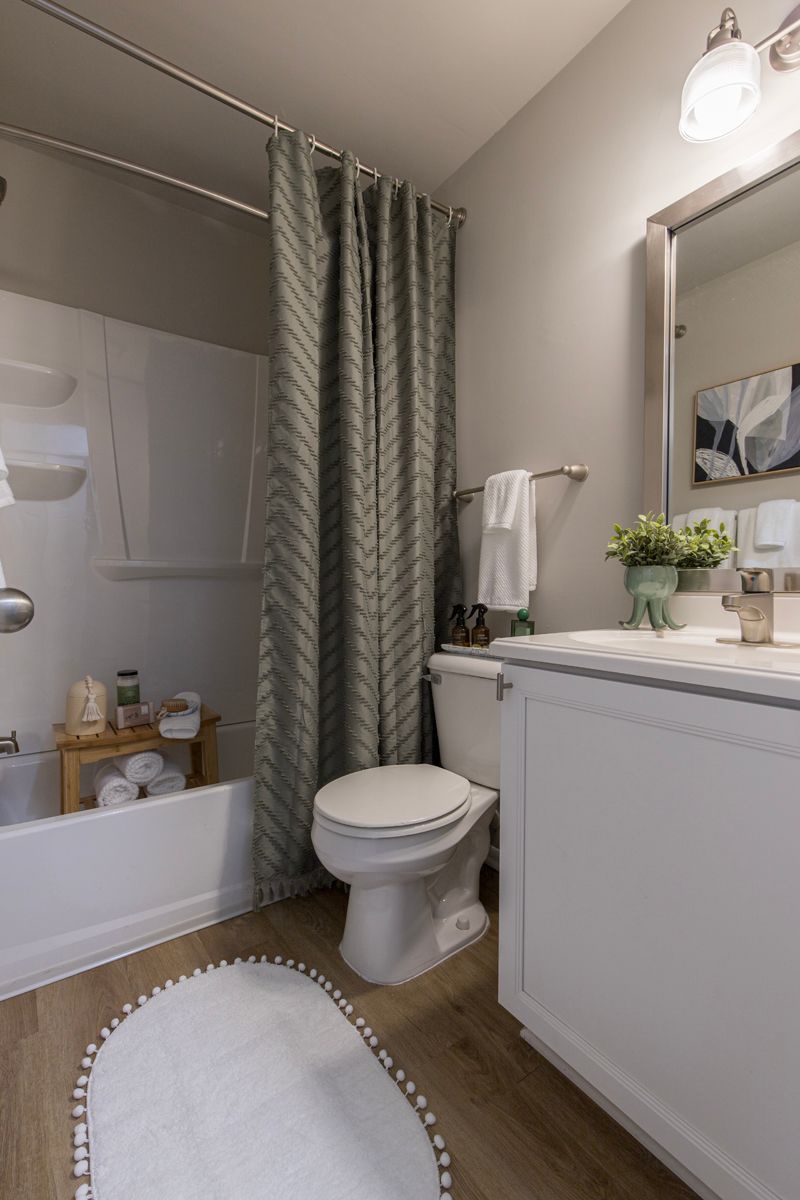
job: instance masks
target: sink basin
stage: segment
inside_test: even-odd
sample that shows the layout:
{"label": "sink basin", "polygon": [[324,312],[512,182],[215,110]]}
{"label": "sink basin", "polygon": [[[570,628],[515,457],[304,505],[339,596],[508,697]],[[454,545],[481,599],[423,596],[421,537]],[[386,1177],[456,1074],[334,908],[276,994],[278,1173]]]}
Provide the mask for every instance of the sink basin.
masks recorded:
{"label": "sink basin", "polygon": [[775,646],[741,645],[727,646],[718,642],[719,637],[731,638],[731,630],[716,629],[687,631],[619,630],[606,630],[571,632],[564,635],[569,639],[582,645],[626,653],[654,654],[660,657],[692,657],[691,648],[696,647],[714,651],[717,656],[726,649],[740,650],[749,654],[771,654],[781,652],[795,655],[800,653],[800,640],[796,644]]}

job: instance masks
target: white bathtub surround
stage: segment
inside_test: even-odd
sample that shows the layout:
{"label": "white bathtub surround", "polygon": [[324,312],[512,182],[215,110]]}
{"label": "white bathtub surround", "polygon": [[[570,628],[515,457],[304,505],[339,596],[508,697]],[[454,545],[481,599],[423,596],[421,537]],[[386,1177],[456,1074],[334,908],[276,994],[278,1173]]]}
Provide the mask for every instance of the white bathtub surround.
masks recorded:
{"label": "white bathtub surround", "polygon": [[126,778],[115,763],[111,761],[99,767],[95,775],[94,782],[95,794],[98,806],[105,807],[126,803],[137,798],[139,794],[139,785]]}
{"label": "white bathtub surround", "polygon": [[483,496],[482,532],[478,584],[478,601],[495,610],[515,612],[529,604],[530,592],[535,590],[537,582],[537,544],[535,518],[535,486],[526,470],[512,470],[490,476],[486,481]]}
{"label": "white bathtub surround", "polygon": [[147,784],[145,789],[148,796],[164,795],[183,791],[186,787],[186,777],[184,773],[176,763],[170,759],[164,758],[162,768],[159,774]]}
{"label": "white bathtub surround", "polygon": [[[253,892],[251,847],[253,796],[253,778],[241,778],[230,782],[170,795],[0,828],[0,931],[0,1000],[252,909]],[[32,765],[0,763],[0,806],[6,782],[13,786],[13,775],[31,776],[30,784],[35,796],[43,774],[56,783],[54,794],[57,803],[57,764],[54,756],[31,756],[43,760]],[[223,762],[235,746],[223,750]],[[252,727],[247,728],[251,754]],[[191,852],[187,852],[187,835],[191,836]]]}
{"label": "white bathtub surround", "polygon": [[302,962],[249,958],[209,965],[125,1004],[87,1049],[73,1095],[73,1173],[80,1181],[75,1200],[152,1200],[153,1195],[188,1200],[219,1190],[243,1200],[315,1200],[323,1191],[328,1200],[350,1200],[355,1195],[384,1200],[451,1200],[450,1158],[425,1098],[331,981]]}
{"label": "white bathtub surround", "polygon": [[145,786],[153,781],[162,773],[164,766],[164,760],[162,755],[154,751],[142,751],[119,757],[113,760],[114,763],[127,780],[140,786]]}
{"label": "white bathtub surround", "polygon": [[187,740],[196,736],[200,726],[201,716],[201,700],[198,693],[189,691],[175,693],[175,699],[185,699],[189,706],[187,710],[176,714],[169,714],[162,718],[159,725],[159,731],[163,737],[178,740]]}

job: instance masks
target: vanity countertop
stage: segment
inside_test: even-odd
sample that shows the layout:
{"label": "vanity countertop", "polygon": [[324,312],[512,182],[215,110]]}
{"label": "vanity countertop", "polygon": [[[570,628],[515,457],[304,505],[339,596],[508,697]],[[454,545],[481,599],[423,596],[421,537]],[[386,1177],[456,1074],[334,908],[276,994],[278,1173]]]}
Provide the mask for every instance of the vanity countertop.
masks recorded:
{"label": "vanity countertop", "polygon": [[490,655],[523,665],[551,667],[676,684],[691,688],[731,692],[800,707],[800,642],[788,648],[720,644],[717,636],[728,636],[731,631],[694,627],[683,630],[658,633],[649,629],[580,631],[522,637],[498,638],[491,643]]}

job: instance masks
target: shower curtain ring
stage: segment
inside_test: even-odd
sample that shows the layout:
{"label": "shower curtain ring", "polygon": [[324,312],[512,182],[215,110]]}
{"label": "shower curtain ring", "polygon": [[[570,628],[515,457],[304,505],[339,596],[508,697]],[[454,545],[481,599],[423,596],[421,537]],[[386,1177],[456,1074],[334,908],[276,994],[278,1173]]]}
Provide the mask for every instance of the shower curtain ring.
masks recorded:
{"label": "shower curtain ring", "polygon": [[452,206],[449,206],[448,220],[447,224],[448,228],[451,227],[453,216],[454,211]]}
{"label": "shower curtain ring", "polygon": [[310,145],[309,154],[313,155],[316,149],[317,140],[315,135],[311,135],[309,139]]}
{"label": "shower curtain ring", "polygon": [[379,179],[379,173],[377,167],[373,168],[374,184],[377,186]]}
{"label": "shower curtain ring", "polygon": [[280,125],[279,118],[277,114],[273,115],[274,131],[274,136],[278,137],[280,130]]}
{"label": "shower curtain ring", "polygon": [[398,177],[394,177],[393,195],[395,199],[399,193],[400,186],[400,182]]}
{"label": "shower curtain ring", "polygon": [[361,171],[361,167],[360,162],[357,156],[355,158],[355,167],[356,179],[357,181]]}

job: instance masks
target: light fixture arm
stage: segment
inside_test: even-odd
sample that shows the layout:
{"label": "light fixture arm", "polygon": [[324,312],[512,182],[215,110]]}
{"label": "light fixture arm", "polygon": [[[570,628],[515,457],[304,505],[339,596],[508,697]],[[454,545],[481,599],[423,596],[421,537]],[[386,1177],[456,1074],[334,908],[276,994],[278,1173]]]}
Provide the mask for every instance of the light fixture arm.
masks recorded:
{"label": "light fixture arm", "polygon": [[707,38],[706,54],[717,47],[733,40],[741,40],[742,34],[735,11],[730,7],[725,7],[722,12],[719,24],[710,31]]}

